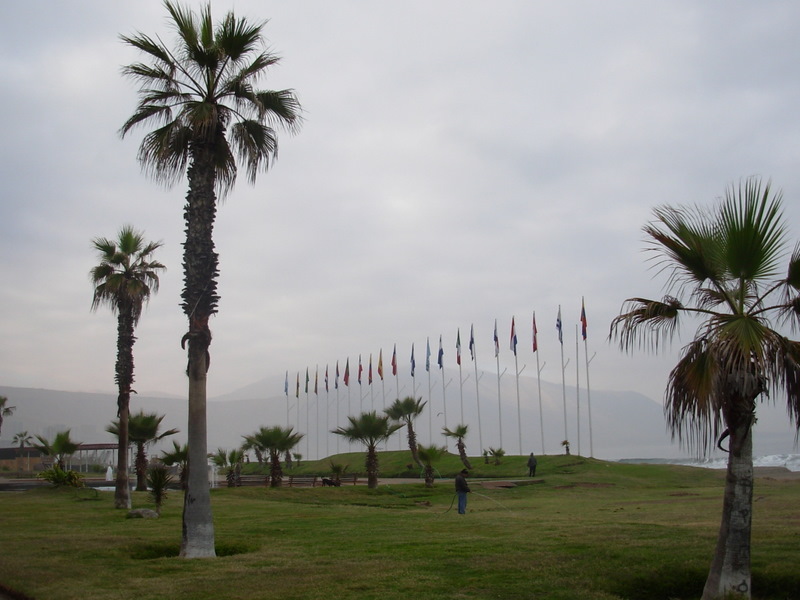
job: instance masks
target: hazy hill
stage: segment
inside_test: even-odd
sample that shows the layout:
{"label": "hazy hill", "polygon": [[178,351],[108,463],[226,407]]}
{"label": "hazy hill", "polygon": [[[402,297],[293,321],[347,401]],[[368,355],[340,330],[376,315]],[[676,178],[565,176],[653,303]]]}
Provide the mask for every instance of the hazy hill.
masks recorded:
{"label": "hazy hill", "polygon": [[[522,453],[543,453],[542,428],[545,454],[563,453],[560,443],[564,438],[564,397],[561,384],[541,381],[541,421],[537,380],[529,377],[519,377],[519,409],[517,402],[517,386],[513,374],[502,375],[500,386],[502,405],[498,405],[497,373],[480,372],[477,393],[473,373],[464,373],[461,387],[457,370],[445,369],[446,412],[443,399],[441,370],[431,371],[429,393],[427,371],[418,369],[415,396],[432,401],[415,424],[420,443],[427,443],[445,444],[440,432],[445,422],[451,427],[461,422],[463,391],[463,421],[469,425],[468,454],[479,455],[482,447],[502,447],[509,454],[520,453],[520,429],[522,434]],[[354,377],[348,389],[340,379],[338,394],[331,379],[327,394],[322,374],[315,395],[313,374],[306,394],[304,373],[301,377],[299,400],[296,396],[296,374],[290,377],[288,398],[284,391],[284,376],[271,376],[208,402],[209,450],[239,446],[242,437],[263,425],[287,425],[287,403],[289,423],[307,435],[297,451],[312,459],[348,449],[339,437],[328,432],[346,421],[346,415],[374,409],[380,411],[397,397],[411,396],[412,382],[411,376],[392,377],[359,386]],[[672,443],[666,429],[661,404],[638,393],[629,391],[591,390],[591,432],[587,389],[582,388],[578,399],[574,385],[566,388],[567,435],[573,452],[605,459],[689,456],[688,452]],[[2,446],[10,445],[14,434],[22,430],[51,437],[55,432],[69,427],[75,440],[94,443],[113,441],[104,428],[116,415],[116,395],[0,386],[0,392],[18,409],[4,421]],[[795,452],[794,433],[782,409],[761,406],[755,439],[755,454],[777,454]],[[131,410],[155,411],[165,415],[164,427],[182,430],[175,438],[184,442],[187,416],[186,400],[172,397],[133,396]],[[398,437],[389,444],[391,449],[405,447],[405,440]],[[580,401],[580,437],[578,433],[578,405]],[[479,428],[478,401],[481,415]]]}

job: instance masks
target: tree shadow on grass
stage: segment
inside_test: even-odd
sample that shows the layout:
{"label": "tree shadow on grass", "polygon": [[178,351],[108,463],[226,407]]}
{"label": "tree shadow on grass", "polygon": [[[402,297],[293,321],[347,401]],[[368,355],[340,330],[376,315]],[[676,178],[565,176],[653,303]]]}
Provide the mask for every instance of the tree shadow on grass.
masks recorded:
{"label": "tree shadow on grass", "polygon": [[[646,575],[636,575],[627,578],[623,575],[618,578],[611,592],[627,600],[693,600],[701,596],[708,572],[704,570],[680,569],[680,570],[664,568]],[[752,573],[752,600],[784,600],[797,597],[797,591],[800,587],[800,574],[766,574],[756,572]]]}
{"label": "tree shadow on grass", "polygon": [[[165,558],[175,558],[179,556],[180,552],[180,544],[165,543],[163,544],[142,544],[131,547],[130,554],[131,558],[135,560],[151,560]],[[233,544],[217,543],[215,547],[217,557],[223,557],[249,553],[258,550],[257,546],[239,543]]]}

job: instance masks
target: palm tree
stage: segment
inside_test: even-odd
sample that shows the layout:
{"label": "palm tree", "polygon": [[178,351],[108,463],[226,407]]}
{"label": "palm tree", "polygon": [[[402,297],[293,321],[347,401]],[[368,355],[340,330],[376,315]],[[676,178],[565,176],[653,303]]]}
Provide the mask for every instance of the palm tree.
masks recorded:
{"label": "palm tree", "polygon": [[427,402],[423,402],[422,398],[416,399],[412,397],[407,397],[402,400],[396,399],[391,406],[384,411],[391,419],[405,425],[407,429],[408,444],[414,461],[419,467],[423,466],[418,455],[416,436],[413,426],[413,421],[422,413]]}
{"label": "palm tree", "polygon": [[302,439],[305,435],[293,431],[292,427],[284,428],[276,426],[273,427],[262,427],[256,432],[250,436],[245,436],[245,439],[251,438],[262,453],[268,453],[270,458],[270,487],[279,487],[282,481],[283,471],[281,464],[281,456],[290,452]]}
{"label": "palm tree", "polygon": [[[250,183],[273,162],[277,154],[276,125],[294,131],[300,124],[300,106],[292,90],[258,91],[252,86],[280,59],[264,49],[262,30],[266,22],[252,24],[230,11],[215,28],[209,3],[198,14],[169,0],[164,3],[177,36],[174,50],[148,35],[122,36],[122,41],[142,52],[150,63],[133,63],[122,72],[140,83],[138,107],[120,129],[123,137],[138,126],[152,125],[157,128],[146,134],[139,148],[138,159],[144,169],[158,181],[170,185],[187,173],[188,187],[184,209],[185,224],[183,309],[188,319],[188,332],[183,336],[182,347],[188,346],[189,410],[188,431],[190,464],[205,465],[207,450],[206,382],[211,338],[209,319],[216,313],[219,297],[217,293],[218,259],[213,240],[217,193],[224,197],[233,187],[237,176],[237,159],[244,164]],[[184,498],[181,556],[191,558],[215,556],[214,532],[206,468],[189,469],[188,488]]]}
{"label": "palm tree", "polygon": [[16,408],[15,406],[7,406],[8,398],[4,396],[0,396],[0,434],[2,431],[2,427],[4,418],[12,415]]}
{"label": "palm tree", "polygon": [[173,449],[168,451],[162,451],[161,462],[168,466],[179,466],[179,478],[181,489],[185,490],[187,485],[188,469],[188,445],[180,445],[173,440]]}
{"label": "palm tree", "polygon": [[[137,475],[137,482],[136,491],[147,491],[147,485],[146,481],[148,464],[146,452],[146,446],[155,443],[168,436],[178,433],[179,429],[172,429],[162,432],[158,431],[165,416],[154,413],[146,413],[141,409],[138,413],[131,414],[129,420],[129,435],[130,443],[136,445],[137,450],[135,462],[135,467]],[[119,421],[113,421],[105,430],[114,435],[119,435],[120,428]]]}
{"label": "palm tree", "polygon": [[162,242],[146,242],[143,234],[126,225],[119,230],[117,240],[96,238],[91,241],[100,258],[100,263],[90,271],[91,281],[95,287],[92,304],[93,312],[102,305],[107,305],[117,317],[117,355],[115,367],[115,378],[118,390],[119,439],[117,472],[115,484],[115,507],[130,509],[131,505],[128,477],[128,431],[129,405],[134,377],[133,347],[135,342],[134,330],[141,316],[145,303],[149,300],[151,293],[157,293],[159,286],[159,273],[165,269],[164,265],[152,259],[153,253],[162,246]]}
{"label": "palm tree", "polygon": [[677,332],[682,316],[700,322],[693,340],[682,349],[680,360],[671,371],[665,393],[665,412],[669,429],[680,442],[705,454],[714,445],[727,452],[727,470],[721,523],[715,552],[703,593],[703,600],[723,597],[750,598],[750,548],[753,482],[752,433],[757,400],[771,390],[786,397],[791,422],[800,429],[800,343],[783,336],[775,326],[787,324],[794,329],[800,322],[800,245],[796,246],[783,270],[780,263],[788,254],[786,225],[781,206],[781,193],[773,193],[770,186],[753,177],[727,189],[725,196],[712,210],[699,207],[662,207],[655,210],[655,221],[644,227],[655,266],[668,277],[663,300],[629,298],[611,325],[610,334],[624,350],[645,349],[656,351]]}
{"label": "palm tree", "polygon": [[76,442],[71,439],[70,430],[66,430],[55,434],[52,442],[47,440],[45,437],[37,435],[36,438],[40,443],[33,446],[44,455],[53,457],[57,466],[62,470],[65,470],[65,462],[66,458],[74,454],[80,446],[80,442]]}
{"label": "palm tree", "polygon": [[445,455],[447,454],[447,448],[432,445],[428,446],[419,446],[419,456],[424,465],[424,470],[425,486],[429,488],[433,487],[435,478],[435,470],[433,465]]}
{"label": "palm tree", "polygon": [[237,487],[241,486],[241,465],[244,455],[244,451],[240,449],[234,449],[227,452],[222,448],[218,448],[216,453],[209,456],[213,464],[220,469],[224,469],[226,473],[227,487]]}
{"label": "palm tree", "polygon": [[468,425],[464,424],[458,424],[453,430],[443,427],[443,436],[453,438],[456,440],[456,446],[459,452],[460,460],[467,469],[472,469],[471,464],[467,457],[464,439],[466,437],[468,430]]}
{"label": "palm tree", "polygon": [[368,488],[373,489],[377,488],[379,468],[377,453],[377,446],[386,441],[395,432],[403,426],[397,423],[391,423],[389,416],[378,416],[375,411],[363,413],[358,417],[348,416],[349,426],[336,428],[332,433],[343,436],[349,442],[359,442],[366,445],[367,451],[365,465],[368,478]]}
{"label": "palm tree", "polygon": [[[28,431],[23,431],[16,434],[13,439],[13,443],[18,446],[18,459],[21,458],[23,449],[25,445],[29,444],[32,440],[32,436],[29,435]],[[30,470],[30,455],[28,452],[28,461],[27,470]]]}

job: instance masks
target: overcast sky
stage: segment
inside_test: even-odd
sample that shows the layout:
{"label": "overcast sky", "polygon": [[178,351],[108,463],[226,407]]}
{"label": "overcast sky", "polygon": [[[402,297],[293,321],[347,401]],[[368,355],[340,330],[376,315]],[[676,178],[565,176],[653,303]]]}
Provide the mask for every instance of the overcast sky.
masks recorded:
{"label": "overcast sky", "polygon": [[[304,108],[304,125],[297,136],[281,135],[277,164],[251,187],[243,177],[219,210],[215,238],[220,258],[219,313],[213,320],[209,396],[221,395],[264,378],[340,364],[383,354],[386,369],[395,343],[401,369],[407,369],[413,342],[419,363],[428,336],[435,351],[442,334],[447,366],[455,367],[455,341],[459,327],[465,355],[470,326],[474,324],[480,369],[494,372],[493,327],[497,318],[502,368],[514,369],[508,341],[512,316],[516,316],[520,363],[532,375],[531,318],[536,310],[544,380],[561,382],[555,320],[561,304],[565,329],[565,355],[575,363],[575,328],[585,296],[592,387],[639,391],[659,401],[676,354],[628,356],[606,341],[609,324],[628,296],[660,296],[662,283],[644,261],[642,228],[658,204],[711,203],[740,178],[758,174],[783,190],[793,238],[800,238],[800,118],[800,4],[794,1],[550,2],[280,2],[216,0],[212,9],[217,20],[230,8],[255,20],[270,19],[265,31],[269,46],[283,58],[260,87],[270,89],[294,88]],[[184,181],[167,190],[143,176],[135,159],[141,132],[121,141],[117,131],[136,106],[136,85],[121,78],[120,67],[141,58],[117,36],[138,31],[173,39],[160,1],[0,2],[0,194],[0,384],[80,391],[114,391],[116,320],[107,308],[92,314],[89,270],[98,260],[90,244],[94,236],[112,237],[126,223],[165,243],[157,258],[169,267],[137,330],[135,389],[186,395],[185,356],[179,342],[187,326],[181,310]],[[694,334],[690,327],[676,343],[676,350]]]}

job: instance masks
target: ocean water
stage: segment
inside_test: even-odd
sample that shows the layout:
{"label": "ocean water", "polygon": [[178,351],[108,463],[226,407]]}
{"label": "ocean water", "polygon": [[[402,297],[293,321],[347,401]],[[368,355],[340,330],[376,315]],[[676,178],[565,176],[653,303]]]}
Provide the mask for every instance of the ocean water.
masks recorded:
{"label": "ocean water", "polygon": [[[727,465],[727,456],[702,459],[695,458],[673,459],[624,459],[617,462],[625,463],[673,464],[716,469],[725,469]],[[789,470],[795,472],[800,472],[800,454],[780,454],[754,457],[754,467],[784,467]]]}

